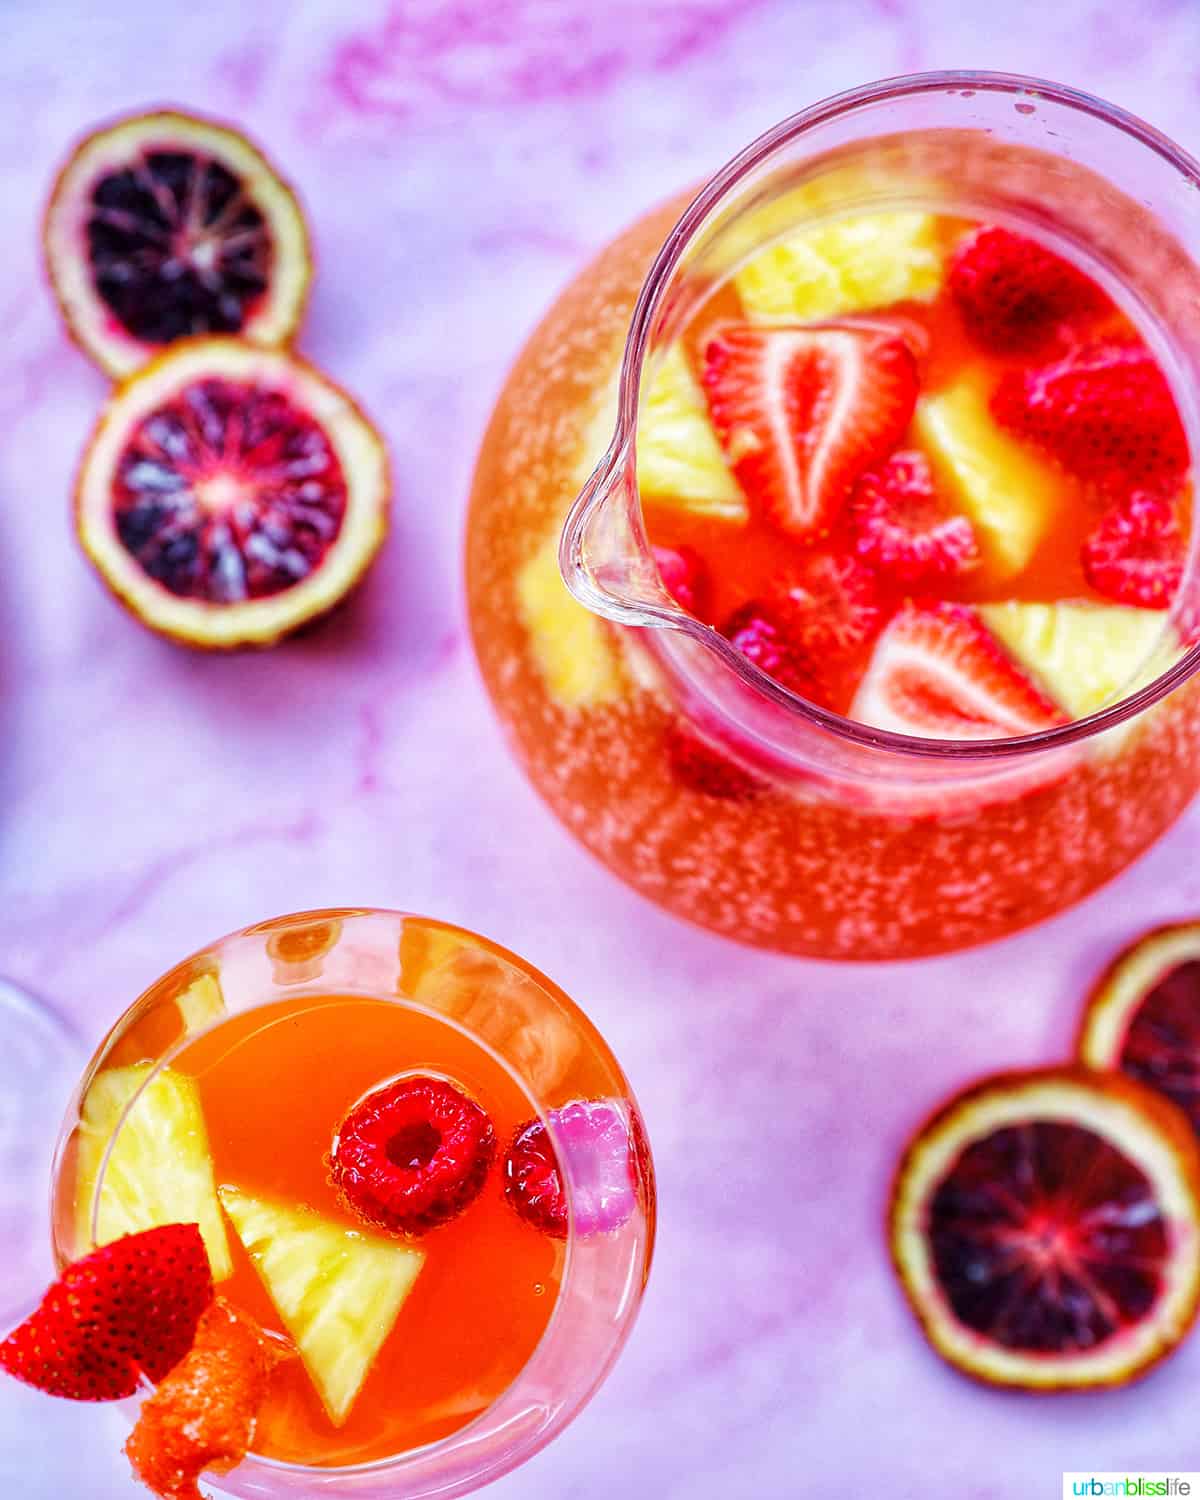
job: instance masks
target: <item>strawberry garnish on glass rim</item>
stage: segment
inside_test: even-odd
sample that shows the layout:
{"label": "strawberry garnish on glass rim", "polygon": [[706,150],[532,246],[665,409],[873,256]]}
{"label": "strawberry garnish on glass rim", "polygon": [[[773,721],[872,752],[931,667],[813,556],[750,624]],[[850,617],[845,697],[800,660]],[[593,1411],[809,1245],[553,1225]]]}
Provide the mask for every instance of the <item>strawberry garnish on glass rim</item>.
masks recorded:
{"label": "strawberry garnish on glass rim", "polygon": [[821,535],[834,523],[860,473],[887,455],[901,439],[914,409],[919,381],[912,351],[903,338],[846,326],[764,327],[730,322],[719,327],[705,345],[702,376],[714,425],[736,476],[749,497],[775,525],[799,539]]}
{"label": "strawberry garnish on glass rim", "polygon": [[1000,738],[1035,733],[1066,723],[1065,717],[1020,670],[971,608],[953,602],[907,604],[881,634],[854,701],[850,715],[864,724],[912,736],[951,739]]}
{"label": "strawberry garnish on glass rim", "polygon": [[82,1401],[120,1400],[135,1394],[143,1374],[153,1381],[161,1381],[192,1347],[200,1317],[213,1298],[213,1282],[204,1243],[197,1224],[177,1224],[155,1228],[111,1242],[70,1265],[48,1291],[38,1309],[0,1345],[0,1368],[24,1382],[51,1395]]}

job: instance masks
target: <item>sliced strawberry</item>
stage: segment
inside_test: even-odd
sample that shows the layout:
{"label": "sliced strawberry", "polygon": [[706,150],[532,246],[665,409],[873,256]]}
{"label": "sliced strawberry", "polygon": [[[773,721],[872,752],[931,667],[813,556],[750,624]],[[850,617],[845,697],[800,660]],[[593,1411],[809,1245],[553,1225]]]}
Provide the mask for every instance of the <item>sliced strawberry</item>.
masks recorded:
{"label": "sliced strawberry", "polygon": [[1046,452],[1070,472],[1120,496],[1134,488],[1177,489],[1189,465],[1188,443],[1173,396],[1161,370],[1145,346],[1134,343],[1107,342],[1084,347],[1059,361],[1038,369],[1012,371],[1001,381],[992,398],[992,413],[1000,425]]}
{"label": "sliced strawberry", "polygon": [[912,351],[902,338],[846,326],[765,328],[743,323],[723,324],[705,346],[703,378],[713,421],[732,467],[747,494],[779,528],[801,538],[819,535],[832,525],[860,473],[887,455],[901,439],[913,412],[917,391],[917,373]]}
{"label": "sliced strawberry", "polygon": [[1182,582],[1186,558],[1184,540],[1173,504],[1160,496],[1137,491],[1105,513],[1082,546],[1081,559],[1086,578],[1098,592],[1121,603],[1151,609],[1168,609]]}
{"label": "sliced strawberry", "polygon": [[1035,733],[1065,722],[1063,715],[1017,667],[973,610],[958,603],[908,604],[891,622],[880,637],[850,713],[864,724],[915,736],[952,739],[995,738]]}
{"label": "sliced strawberry", "polygon": [[848,328],[888,337],[897,337],[907,343],[918,365],[930,352],[932,340],[928,326],[921,318],[902,310],[892,310],[886,312],[878,311],[844,314],[830,321],[827,326]]}
{"label": "sliced strawberry", "polygon": [[922,452],[908,450],[896,453],[882,465],[867,472],[860,479],[852,496],[850,517],[858,555],[897,583],[910,584],[949,578],[971,569],[979,562],[979,548],[973,525],[965,515],[950,513],[936,493],[931,466]]}
{"label": "sliced strawberry", "polygon": [[704,795],[731,802],[745,802],[758,795],[765,784],[706,741],[677,723],[668,729],[664,738],[664,746],[671,771],[682,784]]}
{"label": "sliced strawberry", "polygon": [[1028,352],[1045,345],[1062,322],[1103,312],[1112,305],[1100,287],[1072,264],[1032,240],[999,227],[987,226],[976,231],[960,244],[951,261],[947,284],[973,338],[984,347],[999,353]]}
{"label": "sliced strawberry", "polygon": [[652,551],[664,586],[680,606],[699,618],[705,616],[711,595],[711,582],[705,562],[693,548],[686,546],[675,548],[654,545]]}
{"label": "sliced strawberry", "polygon": [[118,1239],[70,1265],[50,1289],[37,1310],[0,1345],[0,1369],[48,1394],[83,1401],[118,1400],[135,1393],[142,1373],[160,1382],[191,1348],[201,1315],[214,1297],[211,1271],[199,1227],[190,1224],[164,1226]]}
{"label": "sliced strawberry", "polygon": [[820,660],[824,653],[847,654],[866,644],[878,631],[883,619],[877,578],[873,570],[851,555],[820,552],[812,554],[780,584],[770,601],[784,627],[812,660]]}
{"label": "sliced strawberry", "polygon": [[734,646],[758,667],[797,695],[820,702],[824,697],[821,675],[811,655],[789,631],[781,616],[783,612],[760,600],[754,600],[741,607],[722,627],[722,632]]}

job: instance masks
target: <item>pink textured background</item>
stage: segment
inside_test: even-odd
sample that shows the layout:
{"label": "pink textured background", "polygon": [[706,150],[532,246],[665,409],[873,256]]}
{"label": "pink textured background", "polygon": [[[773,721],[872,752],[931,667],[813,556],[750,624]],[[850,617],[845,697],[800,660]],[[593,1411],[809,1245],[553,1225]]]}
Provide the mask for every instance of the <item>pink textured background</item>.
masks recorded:
{"label": "pink textured background", "polygon": [[[985,1393],[947,1373],[917,1338],[887,1268],[879,1220],[888,1171],[903,1134],[944,1092],[980,1070],[1061,1056],[1072,1032],[1081,988],[1116,945],[1149,923],[1200,910],[1199,809],[1108,892],[1041,931],[956,960],[868,969],[769,959],[686,929],[623,890],[552,823],[507,757],[473,671],[458,578],[464,497],[484,419],[519,343],[555,290],[629,217],[712,168],[774,120],[840,87],[919,67],[972,64],[1054,74],[1128,105],[1194,149],[1200,145],[1200,10],[1189,0],[1117,7],[1100,0],[604,0],[204,0],[204,4],[6,0],[0,66],[0,197],[5,243],[0,262],[0,649],[5,685],[0,967],[55,999],[91,1038],[161,969],[217,933],[283,910],[347,902],[405,906],[468,923],[526,953],[587,1005],[625,1062],[644,1103],[661,1173],[662,1229],[656,1273],[634,1342],[605,1390],[565,1438],[493,1492],[514,1499],[599,1500],[617,1493],[671,1500],[882,1493],[1015,1500],[1057,1493],[1063,1468],[1200,1467],[1200,1337],[1136,1391],[1044,1402]],[[313,223],[322,268],[302,347],[358,393],[389,435],[397,476],[396,531],[361,598],[323,632],[267,655],[204,660],[142,633],[105,595],[73,546],[66,503],[72,467],[105,385],[65,341],[40,279],[36,219],[54,167],[72,137],[99,117],[166,101],[227,115],[263,141],[299,186]],[[0,1390],[0,1492],[30,1500],[133,1497],[110,1414],[46,1401],[11,1384]]]}

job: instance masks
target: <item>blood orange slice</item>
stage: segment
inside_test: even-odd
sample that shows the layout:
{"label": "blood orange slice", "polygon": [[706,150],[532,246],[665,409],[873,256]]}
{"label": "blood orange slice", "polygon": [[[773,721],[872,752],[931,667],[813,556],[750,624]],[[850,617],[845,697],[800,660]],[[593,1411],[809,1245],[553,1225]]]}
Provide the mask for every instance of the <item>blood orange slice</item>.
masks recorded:
{"label": "blood orange slice", "polygon": [[117,387],[88,444],[77,485],[76,509],[79,540],[111,590],[150,628],[187,644],[216,648],[270,644],[336,605],[362,576],[386,532],[389,482],[384,442],[348,395],[299,357],[232,339],[187,340]]}
{"label": "blood orange slice", "polygon": [[261,152],[236,131],[191,115],[164,111],[124,118],[92,134],[79,144],[57,179],[44,220],[44,247],[48,272],[68,328],[84,352],[109,375],[123,377],[177,338],[202,334],[238,334],[265,345],[286,344],[300,323],[312,270],[307,228],[294,195]]}
{"label": "blood orange slice", "polygon": [[1080,1031],[1078,1050],[1081,1061],[1093,1067],[1117,1069],[1164,1094],[1183,1109],[1200,1135],[1200,921],[1165,926],[1149,933],[1122,952],[1100,978],[1089,997]]}
{"label": "blood orange slice", "polygon": [[890,1209],[891,1249],[905,1292],[933,1347],[956,1368],[985,1383],[1040,1391],[1124,1384],[1149,1369],[1179,1342],[1195,1317],[1200,1290],[1200,1150],[1184,1116],[1164,1098],[1124,1077],[1069,1067],[996,1075],[948,1101],[909,1145],[896,1174]]}

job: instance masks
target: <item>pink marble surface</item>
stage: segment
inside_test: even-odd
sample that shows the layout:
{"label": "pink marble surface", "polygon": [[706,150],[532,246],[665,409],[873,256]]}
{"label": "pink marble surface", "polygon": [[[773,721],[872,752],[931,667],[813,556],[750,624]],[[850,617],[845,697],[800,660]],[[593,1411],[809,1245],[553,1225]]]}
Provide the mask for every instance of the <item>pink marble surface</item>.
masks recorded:
{"label": "pink marble surface", "polygon": [[[1068,1046],[1081,987],[1118,942],[1150,923],[1200,909],[1199,808],[1111,890],[1048,927],[988,951],[914,966],[837,967],[758,956],[678,925],[618,886],[552,823],[505,754],[472,665],[458,590],[464,496],[482,426],[510,358],[552,293],[630,216],[713,167],[775,119],[848,84],[920,67],[973,64],[1056,74],[1132,107],[1194,149],[1200,145],[1200,10],[1189,0],[1117,8],[1097,0],[841,0],[390,0],[206,0],[202,5],[6,0],[0,66],[0,196],[6,243],[0,262],[0,529],[5,833],[0,848],[1,968],[55,998],[90,1037],[173,959],[229,928],[288,909],[346,903],[401,905],[468,923],[521,950],[575,992],[614,1043],[641,1093],[661,1172],[662,1228],[656,1273],[634,1341],[605,1390],[565,1438],[493,1492],[516,1499],[654,1495],[659,1500],[886,1493],[1014,1500],[1057,1493],[1062,1469],[1199,1467],[1200,1338],[1136,1391],[1048,1403],[984,1393],[953,1377],[922,1347],[891,1280],[879,1226],[886,1178],[901,1136],[940,1095],[979,1070],[1058,1057]],[[37,218],[53,167],[71,138],[100,116],[151,102],[178,102],[233,118],[264,141],[297,181],[312,219],[322,268],[302,346],[357,391],[389,435],[397,474],[396,531],[361,598],[322,633],[268,655],[212,660],[181,653],[139,631],[103,593],[72,543],[66,499],[72,466],[105,385],[65,341],[38,273]],[[0,1491],[24,1497],[133,1497],[109,1413],[53,1403],[10,1385],[0,1389]]]}

